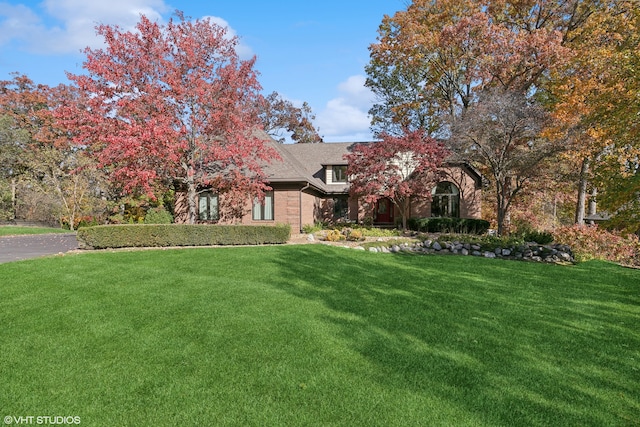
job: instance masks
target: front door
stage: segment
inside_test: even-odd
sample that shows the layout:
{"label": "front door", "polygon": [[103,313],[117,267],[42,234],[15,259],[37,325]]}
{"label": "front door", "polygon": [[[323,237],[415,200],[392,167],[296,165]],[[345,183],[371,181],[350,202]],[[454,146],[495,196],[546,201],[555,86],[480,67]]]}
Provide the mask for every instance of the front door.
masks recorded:
{"label": "front door", "polygon": [[386,198],[382,198],[377,201],[376,208],[375,223],[384,223],[388,224],[390,223],[394,223],[393,204],[390,199]]}

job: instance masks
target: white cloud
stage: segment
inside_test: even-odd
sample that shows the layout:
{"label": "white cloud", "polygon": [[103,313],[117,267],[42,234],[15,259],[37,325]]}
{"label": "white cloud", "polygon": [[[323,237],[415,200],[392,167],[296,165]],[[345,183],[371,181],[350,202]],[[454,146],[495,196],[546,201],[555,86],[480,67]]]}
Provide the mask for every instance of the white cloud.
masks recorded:
{"label": "white cloud", "polygon": [[41,16],[34,10],[22,5],[12,6],[0,2],[0,39],[0,43],[18,42],[26,49],[34,53],[58,54],[77,53],[86,46],[99,47],[102,41],[95,33],[95,26],[101,23],[118,25],[124,29],[132,29],[142,13],[152,20],[159,20],[168,9],[163,0],[118,0],[100,1],[74,0],[45,0],[42,4],[42,9],[45,13]]}
{"label": "white cloud", "polygon": [[[173,11],[163,0],[110,0],[106,1],[84,0],[45,0],[42,4],[44,15],[40,16],[35,11],[23,5],[13,6],[6,3],[0,3],[0,44],[16,41],[20,43],[30,52],[41,54],[60,54],[77,53],[86,47],[97,48],[102,47],[102,38],[95,35],[95,27],[99,24],[117,25],[125,30],[133,30],[141,15],[145,15],[152,21],[162,22],[163,14]],[[243,58],[252,56],[251,49],[241,43],[238,47],[238,54]],[[222,26],[226,26],[230,35],[235,35],[235,31],[221,18],[210,17],[212,21]]]}
{"label": "white cloud", "polygon": [[39,25],[40,25],[40,20],[36,14],[30,9],[23,5],[11,5],[7,3],[0,3],[0,44],[8,43],[13,39],[20,38],[21,35],[25,35],[31,30]]}
{"label": "white cloud", "polygon": [[350,76],[346,81],[339,84],[338,89],[341,96],[328,101],[324,110],[318,113],[316,122],[324,139],[329,142],[370,140],[372,136],[369,130],[370,122],[368,112],[373,102],[373,95],[369,89],[364,86],[366,78],[361,75]]}
{"label": "white cloud", "polygon": [[351,76],[345,81],[339,84],[338,88],[348,99],[350,103],[361,108],[369,109],[373,101],[373,94],[369,89],[365,87],[366,77],[361,75],[354,75],[356,76]]}

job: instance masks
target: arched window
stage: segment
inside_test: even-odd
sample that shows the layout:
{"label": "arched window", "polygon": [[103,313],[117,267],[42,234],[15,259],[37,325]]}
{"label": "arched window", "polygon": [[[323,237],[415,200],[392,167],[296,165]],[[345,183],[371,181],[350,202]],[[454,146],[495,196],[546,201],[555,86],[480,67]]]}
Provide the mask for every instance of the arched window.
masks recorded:
{"label": "arched window", "polygon": [[437,185],[432,191],[432,195],[431,216],[436,217],[460,217],[460,193],[458,187],[450,182],[444,181],[437,184]]}

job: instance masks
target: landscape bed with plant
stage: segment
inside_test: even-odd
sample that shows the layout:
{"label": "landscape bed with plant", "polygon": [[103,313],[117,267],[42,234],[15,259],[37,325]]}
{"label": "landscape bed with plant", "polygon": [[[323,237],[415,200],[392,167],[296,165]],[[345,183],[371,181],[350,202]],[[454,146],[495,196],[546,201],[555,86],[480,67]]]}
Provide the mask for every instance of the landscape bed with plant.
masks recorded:
{"label": "landscape bed with plant", "polygon": [[569,267],[468,257],[380,255],[322,245],[281,245],[254,247],[205,248],[124,252],[89,252],[0,265],[0,347],[0,406],[4,414],[66,414],[80,417],[82,425],[404,425],[514,426],[635,425],[640,417],[640,331],[639,271],[595,260]]}
{"label": "landscape bed with plant", "polygon": [[[442,254],[447,253],[484,255],[488,252],[503,254],[507,252],[506,258],[553,262],[584,261],[595,259],[610,261],[631,267],[640,267],[640,240],[638,235],[611,231],[594,226],[582,226],[578,225],[558,227],[552,231],[542,231],[527,229],[505,236],[498,236],[486,234],[489,222],[480,220],[463,220],[452,218],[433,218],[410,221],[411,229],[405,232],[395,229],[383,229],[352,224],[319,224],[305,227],[304,232],[312,234],[320,240],[335,242],[347,241],[360,242],[360,246],[366,249],[377,248],[388,250],[395,246],[429,253],[437,252]],[[567,254],[571,258],[554,257],[559,252]],[[445,251],[432,249],[435,242]],[[522,256],[530,250],[530,255]]]}

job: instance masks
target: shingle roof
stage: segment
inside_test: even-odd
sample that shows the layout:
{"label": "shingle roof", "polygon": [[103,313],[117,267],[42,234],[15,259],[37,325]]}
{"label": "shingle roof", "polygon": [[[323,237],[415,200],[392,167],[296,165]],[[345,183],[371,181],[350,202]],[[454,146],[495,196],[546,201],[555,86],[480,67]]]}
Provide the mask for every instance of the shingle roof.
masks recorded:
{"label": "shingle roof", "polygon": [[281,144],[273,141],[271,145],[280,153],[281,160],[274,161],[264,168],[267,178],[271,182],[301,182],[308,183],[325,193],[348,193],[348,184],[325,184],[325,166],[332,165],[347,165],[344,155],[349,153],[355,143],[328,143],[306,144]]}
{"label": "shingle roof", "polygon": [[[318,190],[327,194],[348,194],[348,184],[326,184],[325,179],[325,166],[336,165],[348,165],[343,156],[350,153],[355,145],[367,143],[365,142],[285,144],[279,143],[265,133],[261,133],[264,138],[268,138],[268,142],[280,154],[281,160],[275,160],[264,168],[268,180],[273,183],[294,182],[309,184]],[[475,180],[478,187],[482,186],[483,179],[481,174],[469,164],[462,162],[454,162],[448,161],[448,165],[462,167]]]}

